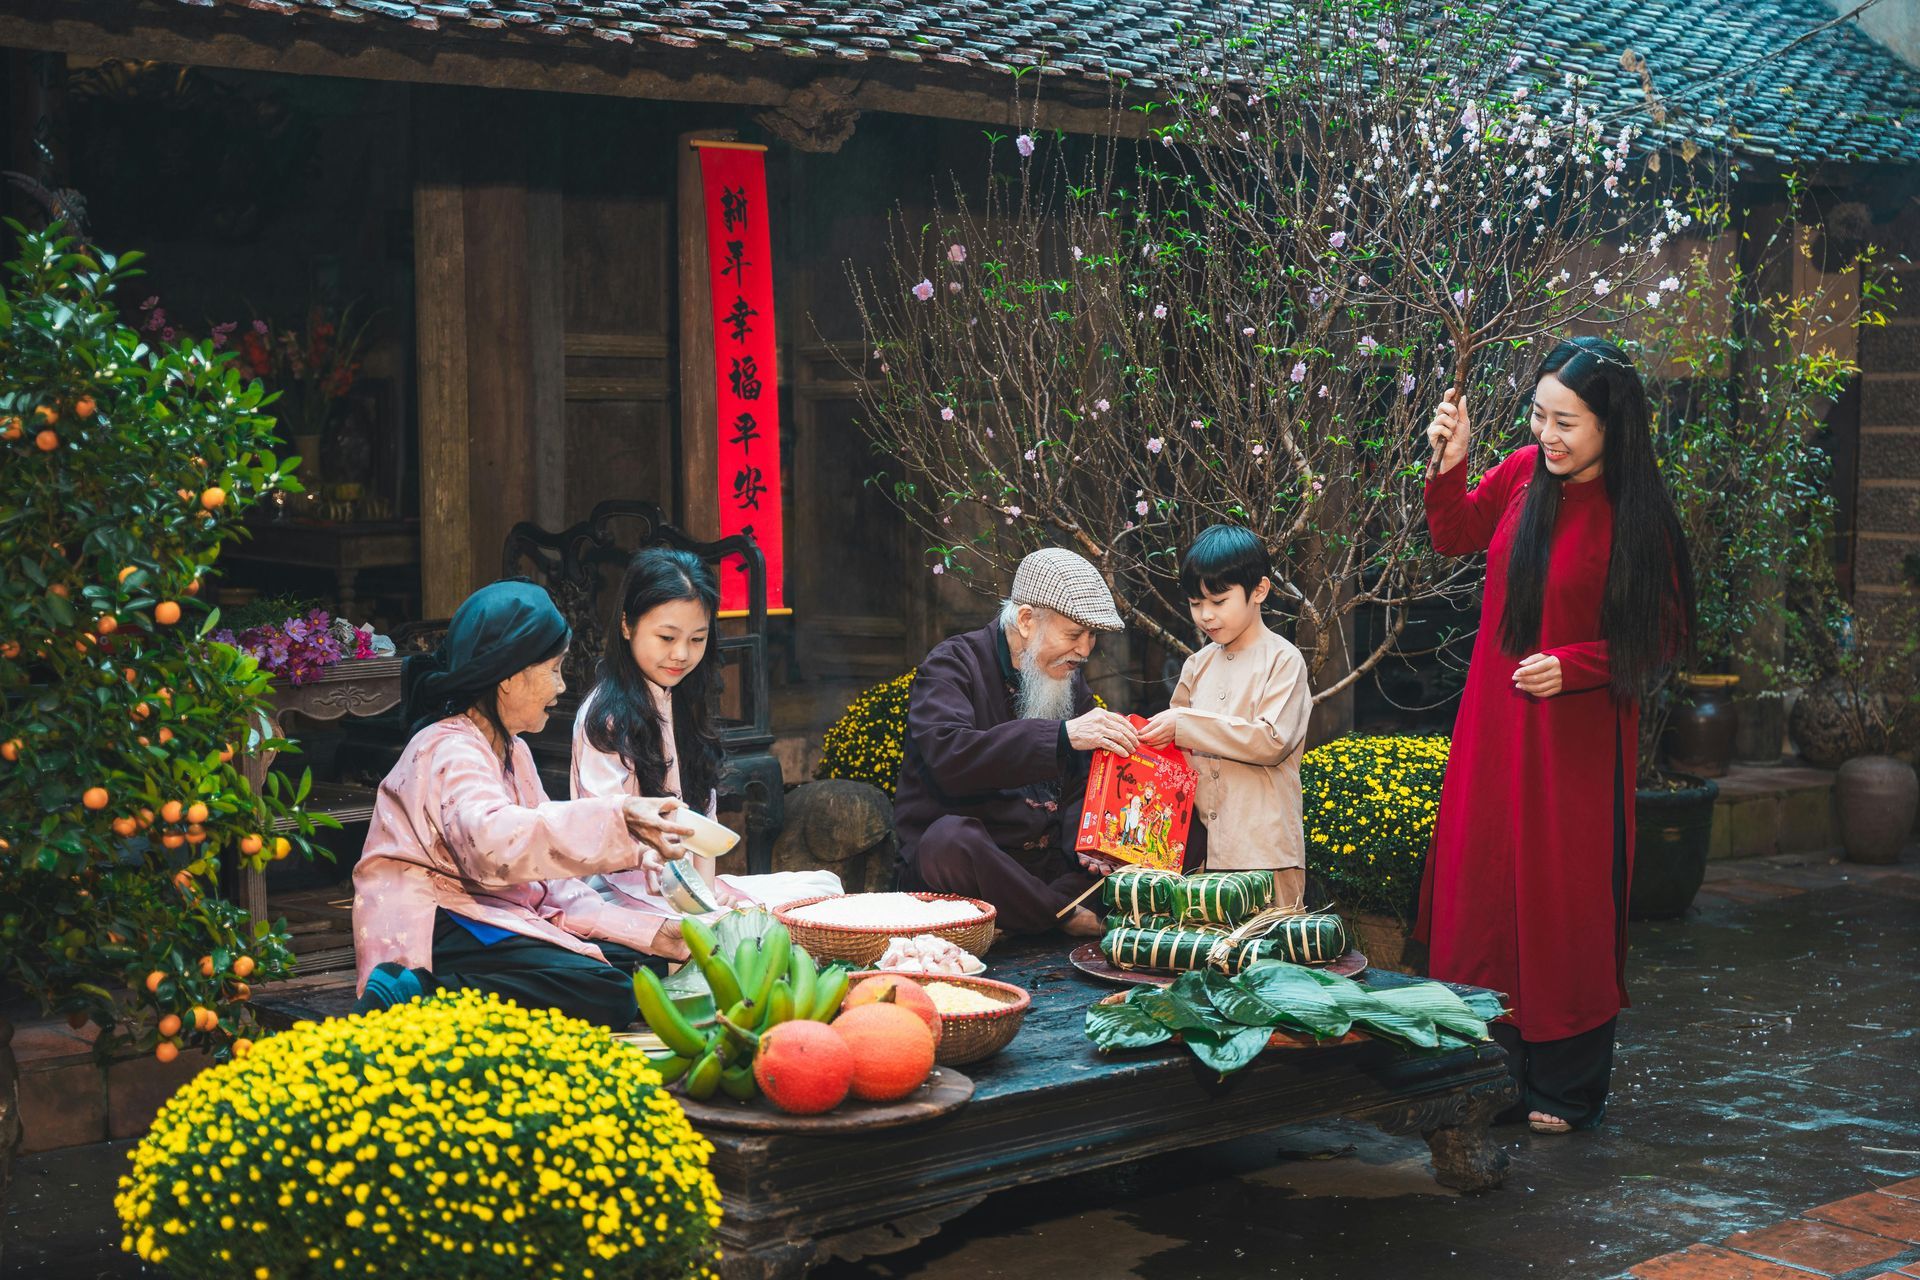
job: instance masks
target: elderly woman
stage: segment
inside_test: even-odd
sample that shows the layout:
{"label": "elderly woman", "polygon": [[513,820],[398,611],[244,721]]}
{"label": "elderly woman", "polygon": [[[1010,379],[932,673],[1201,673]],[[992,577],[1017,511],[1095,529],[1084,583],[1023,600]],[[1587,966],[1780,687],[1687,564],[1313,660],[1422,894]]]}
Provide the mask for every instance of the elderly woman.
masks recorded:
{"label": "elderly woman", "polygon": [[603,901],[583,877],[638,868],[683,854],[679,839],[692,831],[669,818],[678,801],[626,795],[558,802],[547,799],[521,733],[540,731],[565,685],[559,668],[571,631],[543,589],[526,581],[505,581],[483,588],[459,606],[436,653],[407,660],[402,697],[414,734],[397,764],[381,784],[366,844],[354,874],[354,932],[361,995],[356,1012],[384,1008],[441,989],[474,988],[618,1029],[635,1019],[631,977],[636,965],[653,963],[661,929],[659,919]]}

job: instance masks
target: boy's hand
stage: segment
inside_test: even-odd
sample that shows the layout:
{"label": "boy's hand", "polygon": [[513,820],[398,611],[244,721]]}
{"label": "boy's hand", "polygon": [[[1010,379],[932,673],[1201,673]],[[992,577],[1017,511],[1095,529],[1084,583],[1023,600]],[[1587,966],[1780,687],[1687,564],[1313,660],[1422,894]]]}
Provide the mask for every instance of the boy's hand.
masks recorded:
{"label": "boy's hand", "polygon": [[1170,708],[1153,716],[1139,732],[1139,741],[1144,745],[1154,747],[1164,747],[1174,742],[1176,736],[1178,716],[1177,709]]}

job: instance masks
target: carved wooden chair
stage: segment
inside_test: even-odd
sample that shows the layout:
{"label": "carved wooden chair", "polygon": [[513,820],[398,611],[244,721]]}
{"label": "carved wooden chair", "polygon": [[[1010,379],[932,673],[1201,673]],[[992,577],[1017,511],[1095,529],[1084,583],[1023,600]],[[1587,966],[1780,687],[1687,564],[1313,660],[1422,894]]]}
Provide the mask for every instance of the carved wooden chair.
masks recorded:
{"label": "carved wooden chair", "polygon": [[568,794],[572,726],[579,704],[592,688],[608,635],[618,635],[619,584],[634,553],[658,545],[691,552],[718,570],[729,560],[738,562],[747,575],[748,598],[742,633],[718,635],[707,660],[720,663],[718,725],[726,757],[721,782],[722,807],[738,801],[744,811],[744,841],[749,873],[771,870],[772,846],[783,822],[784,787],[781,768],[772,754],[768,666],[767,585],[764,555],[749,533],[708,542],[697,540],[667,522],[661,509],[651,502],[612,500],[596,505],[586,520],[556,534],[527,521],[513,525],[503,547],[502,576],[527,576],[546,587],[574,630],[563,668],[568,690],[544,733],[528,740],[552,796]]}

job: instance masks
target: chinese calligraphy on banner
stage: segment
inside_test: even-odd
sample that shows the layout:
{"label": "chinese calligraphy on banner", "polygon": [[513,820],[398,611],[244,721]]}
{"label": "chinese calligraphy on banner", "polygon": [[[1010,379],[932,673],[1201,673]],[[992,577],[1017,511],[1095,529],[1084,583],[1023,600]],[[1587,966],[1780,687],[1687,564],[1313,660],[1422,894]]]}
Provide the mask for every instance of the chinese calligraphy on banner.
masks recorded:
{"label": "chinese calligraphy on banner", "polygon": [[[749,530],[766,556],[769,609],[784,608],[784,562],[779,420],[776,391],[773,286],[763,148],[708,144],[699,147],[706,225],[718,397],[718,501],[721,536]],[[721,610],[745,610],[748,588],[744,572],[731,560],[722,570]]]}

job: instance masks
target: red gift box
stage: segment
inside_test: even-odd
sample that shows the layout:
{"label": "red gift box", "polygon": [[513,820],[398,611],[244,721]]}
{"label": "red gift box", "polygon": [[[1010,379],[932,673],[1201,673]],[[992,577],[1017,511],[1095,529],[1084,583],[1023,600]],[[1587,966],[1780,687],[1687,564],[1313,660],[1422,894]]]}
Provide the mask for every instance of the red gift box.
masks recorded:
{"label": "red gift box", "polygon": [[[1094,753],[1076,845],[1077,851],[1098,853],[1126,863],[1178,872],[1182,870],[1198,777],[1178,746],[1152,747],[1142,744],[1129,756],[1101,750]],[[1129,720],[1138,730],[1148,724],[1144,718],[1130,715]]]}

